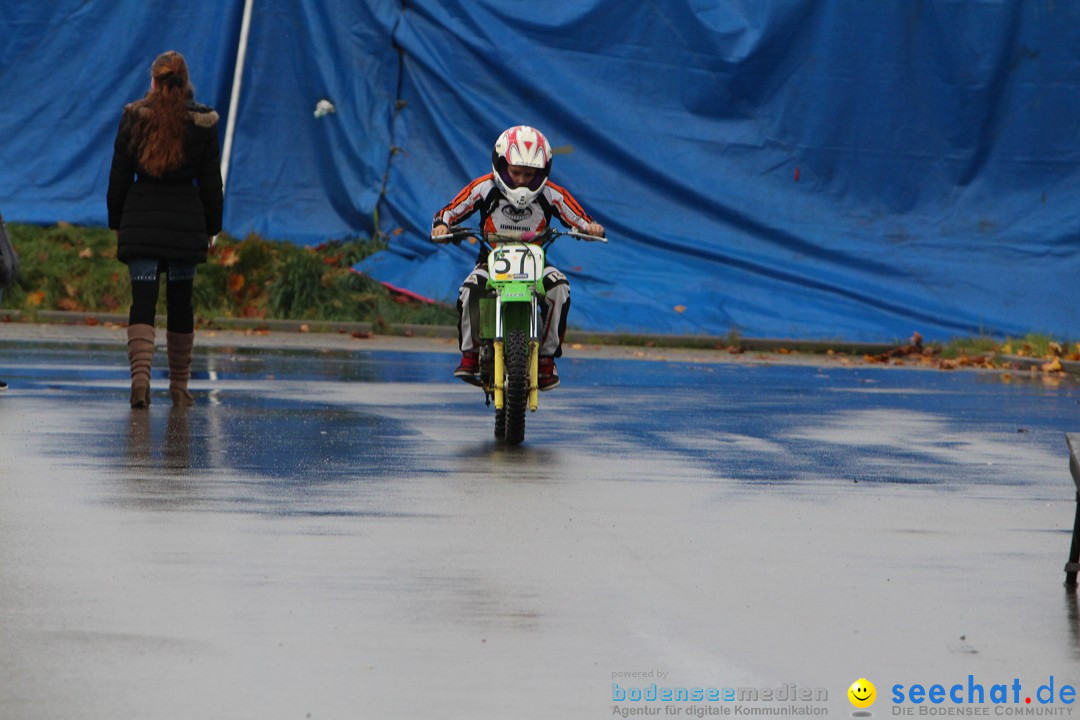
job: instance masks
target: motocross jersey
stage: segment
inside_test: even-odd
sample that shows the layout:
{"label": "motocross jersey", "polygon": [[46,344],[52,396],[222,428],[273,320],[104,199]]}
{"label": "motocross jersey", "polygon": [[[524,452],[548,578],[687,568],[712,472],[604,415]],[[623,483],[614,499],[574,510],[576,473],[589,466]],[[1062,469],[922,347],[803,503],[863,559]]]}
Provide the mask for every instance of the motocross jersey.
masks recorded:
{"label": "motocross jersey", "polygon": [[[527,231],[540,232],[550,227],[551,219],[557,216],[566,227],[583,231],[593,221],[568,191],[549,180],[535,199],[523,208],[516,208],[503,196],[494,182],[493,173],[489,173],[472,181],[456,195],[450,203],[436,213],[433,219],[433,227],[440,223],[450,226],[457,225],[476,212],[480,211],[480,228],[485,232],[516,231]],[[478,262],[483,262],[487,249],[482,247]]]}

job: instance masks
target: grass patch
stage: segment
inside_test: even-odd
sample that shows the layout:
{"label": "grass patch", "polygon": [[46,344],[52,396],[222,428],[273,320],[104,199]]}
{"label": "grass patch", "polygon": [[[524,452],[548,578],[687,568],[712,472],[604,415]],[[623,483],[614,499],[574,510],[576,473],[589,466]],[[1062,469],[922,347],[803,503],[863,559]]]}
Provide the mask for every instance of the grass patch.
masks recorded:
{"label": "grass patch", "polygon": [[[351,270],[356,263],[386,246],[379,241],[357,238],[307,247],[288,242],[270,241],[253,234],[239,240],[223,233],[211,250],[208,262],[199,266],[192,296],[197,323],[204,326],[215,318],[353,322],[371,323],[379,332],[387,332],[391,325],[455,326],[457,313],[450,305],[424,303],[390,291],[375,280]],[[21,273],[15,284],[4,291],[3,309],[19,310],[31,321],[40,310],[127,314],[131,300],[127,266],[117,261],[115,233],[105,228],[75,226],[64,223],[46,227],[15,223],[5,225],[21,260]],[[1001,364],[1006,357],[1053,358],[1080,361],[1080,343],[1033,333],[1020,338],[971,337],[924,345],[917,333],[907,345],[900,343],[892,350],[867,357],[878,362],[895,362],[903,358],[962,365],[978,361],[989,366]],[[736,330],[719,337],[625,335],[603,340],[610,344],[727,348],[785,352],[739,336]],[[857,352],[841,343],[797,343],[797,352]],[[159,295],[159,315],[165,315],[164,291]]]}
{"label": "grass patch", "polygon": [[[197,322],[203,325],[215,318],[272,319],[319,321],[369,322],[378,327],[399,323],[453,325],[457,320],[454,307],[421,302],[390,292],[380,283],[351,269],[356,263],[385,246],[373,240],[358,238],[307,247],[288,242],[270,241],[253,234],[239,240],[223,233],[211,250],[207,263],[199,265],[192,296]],[[4,292],[3,308],[23,311],[30,319],[40,310],[126,314],[131,303],[130,282],[126,266],[116,259],[116,234],[108,229],[61,224],[45,227],[14,223],[5,225],[21,260],[21,272],[15,284]],[[164,290],[159,295],[159,313],[165,313]]]}
{"label": "grass patch", "polygon": [[1080,344],[1042,334],[1030,333],[1022,337],[998,339],[983,337],[953,339],[942,346],[941,355],[948,358],[987,356],[999,361],[1007,357],[1046,358],[1059,357],[1074,361],[1080,360]]}

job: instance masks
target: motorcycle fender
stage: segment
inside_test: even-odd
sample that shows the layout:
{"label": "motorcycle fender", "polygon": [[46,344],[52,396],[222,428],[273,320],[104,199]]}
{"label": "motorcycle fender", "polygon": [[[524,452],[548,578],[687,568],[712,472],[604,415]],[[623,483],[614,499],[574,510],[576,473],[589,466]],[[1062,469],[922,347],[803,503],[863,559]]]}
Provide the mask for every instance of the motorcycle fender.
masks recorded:
{"label": "motorcycle fender", "polygon": [[532,298],[532,288],[528,285],[515,284],[513,285],[503,286],[500,293],[500,297],[503,303],[512,302],[529,302]]}

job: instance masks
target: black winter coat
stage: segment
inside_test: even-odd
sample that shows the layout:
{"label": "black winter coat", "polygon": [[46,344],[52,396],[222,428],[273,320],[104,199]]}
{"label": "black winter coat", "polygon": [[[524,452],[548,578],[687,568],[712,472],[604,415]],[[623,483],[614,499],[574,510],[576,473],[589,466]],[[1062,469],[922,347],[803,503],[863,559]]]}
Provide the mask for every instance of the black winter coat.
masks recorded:
{"label": "black winter coat", "polygon": [[188,101],[189,122],[184,143],[184,161],[182,166],[159,177],[150,176],[139,167],[137,156],[133,156],[129,146],[140,108],[139,102],[126,105],[116,136],[107,195],[109,228],[119,230],[118,259],[126,263],[133,259],[149,258],[201,263],[206,261],[209,237],[221,231],[223,208],[223,188],[218,141],[218,115],[212,108]]}

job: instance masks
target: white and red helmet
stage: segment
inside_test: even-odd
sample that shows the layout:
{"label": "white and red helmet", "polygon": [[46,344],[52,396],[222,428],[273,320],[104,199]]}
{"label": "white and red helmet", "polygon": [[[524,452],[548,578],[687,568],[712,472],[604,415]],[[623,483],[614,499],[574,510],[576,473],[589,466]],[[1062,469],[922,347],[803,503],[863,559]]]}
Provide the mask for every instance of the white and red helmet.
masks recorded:
{"label": "white and red helmet", "polygon": [[[551,148],[543,134],[530,126],[518,125],[503,132],[496,141],[492,156],[492,165],[495,183],[504,196],[517,208],[523,208],[539,195],[548,178],[552,162]],[[508,165],[529,167],[537,170],[533,180],[526,186],[517,187],[507,171]]]}

